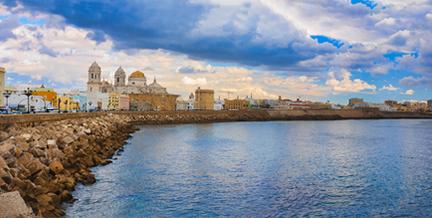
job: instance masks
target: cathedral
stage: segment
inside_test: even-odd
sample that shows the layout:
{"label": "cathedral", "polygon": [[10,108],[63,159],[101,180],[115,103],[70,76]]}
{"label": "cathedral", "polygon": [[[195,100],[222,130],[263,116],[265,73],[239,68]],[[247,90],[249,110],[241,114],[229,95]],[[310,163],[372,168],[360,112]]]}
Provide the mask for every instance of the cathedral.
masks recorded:
{"label": "cathedral", "polygon": [[147,80],[144,73],[140,71],[136,71],[130,74],[126,83],[126,73],[120,66],[116,71],[114,75],[114,83],[112,84],[109,82],[101,79],[101,67],[95,62],[93,62],[88,71],[87,93],[88,103],[89,106],[94,105],[101,110],[105,110],[108,108],[112,108],[113,102],[112,97],[120,95],[127,96],[129,102],[127,110],[136,111],[165,110],[175,110],[176,106],[176,100],[178,95],[169,94],[166,89],[166,88],[157,83],[156,77],[151,84],[147,84]]}
{"label": "cathedral", "polygon": [[102,81],[101,76],[101,67],[95,62],[89,67],[88,76],[88,92],[91,93],[98,93],[96,92],[107,93],[114,92],[124,94],[141,94],[145,93],[158,94],[168,94],[165,88],[158,84],[155,78],[151,84],[147,85],[147,80],[143,72],[139,71],[135,71],[129,75],[127,83],[126,82],[126,72],[120,66],[116,71],[114,77],[114,84],[112,84],[107,81]]}

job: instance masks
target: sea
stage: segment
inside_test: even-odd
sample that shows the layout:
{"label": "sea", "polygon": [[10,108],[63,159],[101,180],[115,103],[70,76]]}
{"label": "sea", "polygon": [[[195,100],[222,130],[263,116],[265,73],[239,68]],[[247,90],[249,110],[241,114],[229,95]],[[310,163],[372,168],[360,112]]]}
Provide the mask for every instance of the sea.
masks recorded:
{"label": "sea", "polygon": [[270,217],[432,217],[432,120],[402,120],[291,121],[247,122],[236,122],[201,124],[157,125],[142,126],[113,158],[113,164],[92,168],[98,181],[91,186],[78,185],[73,193],[76,202],[65,205],[66,217]]}

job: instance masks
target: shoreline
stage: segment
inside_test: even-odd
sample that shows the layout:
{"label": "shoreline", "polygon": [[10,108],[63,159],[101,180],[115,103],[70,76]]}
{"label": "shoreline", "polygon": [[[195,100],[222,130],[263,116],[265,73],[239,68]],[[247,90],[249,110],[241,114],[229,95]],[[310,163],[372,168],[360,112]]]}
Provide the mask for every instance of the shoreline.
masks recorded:
{"label": "shoreline", "polygon": [[[0,192],[12,193],[17,191],[25,203],[21,208],[31,207],[36,217],[59,217],[64,216],[64,202],[74,201],[71,194],[78,182],[87,185],[95,183],[97,178],[91,172],[92,167],[109,164],[113,155],[126,144],[127,140],[139,125],[157,125],[249,121],[328,120],[369,119],[432,119],[432,113],[386,113],[374,111],[350,110],[333,111],[329,110],[306,110],[292,111],[270,110],[250,110],[246,111],[209,111],[177,112],[173,111],[157,112],[114,112],[55,114],[0,115]],[[0,216],[5,213],[0,212]]]}

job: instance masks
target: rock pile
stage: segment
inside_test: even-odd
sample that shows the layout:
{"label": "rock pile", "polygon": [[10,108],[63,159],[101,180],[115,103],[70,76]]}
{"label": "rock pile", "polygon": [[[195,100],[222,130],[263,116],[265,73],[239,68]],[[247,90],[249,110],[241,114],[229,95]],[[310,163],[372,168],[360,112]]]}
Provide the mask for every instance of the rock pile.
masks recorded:
{"label": "rock pile", "polygon": [[85,184],[91,184],[96,181],[95,176],[91,173],[90,168],[97,165],[109,163],[109,158],[122,146],[129,135],[134,129],[127,118],[121,115],[107,114],[108,115],[92,118],[68,119],[60,121],[44,122],[34,126],[23,126],[13,125],[0,132],[0,185],[1,192],[7,192],[18,191],[21,196],[36,216],[47,217],[59,217],[64,215],[62,208],[62,202],[74,200],[71,193],[78,182]]}

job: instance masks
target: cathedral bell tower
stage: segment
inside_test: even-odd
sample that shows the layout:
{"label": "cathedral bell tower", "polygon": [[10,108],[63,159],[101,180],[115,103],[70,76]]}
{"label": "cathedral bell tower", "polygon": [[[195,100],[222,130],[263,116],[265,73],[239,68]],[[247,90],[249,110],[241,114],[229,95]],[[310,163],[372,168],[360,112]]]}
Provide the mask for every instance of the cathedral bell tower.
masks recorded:
{"label": "cathedral bell tower", "polygon": [[123,71],[122,67],[119,67],[115,73],[114,80],[115,78],[114,85],[116,87],[124,87],[126,84],[126,74],[124,70]]}
{"label": "cathedral bell tower", "polygon": [[87,87],[87,91],[91,93],[92,92],[100,92],[101,82],[101,69],[99,65],[95,62],[93,62],[88,71],[88,78]]}

